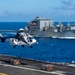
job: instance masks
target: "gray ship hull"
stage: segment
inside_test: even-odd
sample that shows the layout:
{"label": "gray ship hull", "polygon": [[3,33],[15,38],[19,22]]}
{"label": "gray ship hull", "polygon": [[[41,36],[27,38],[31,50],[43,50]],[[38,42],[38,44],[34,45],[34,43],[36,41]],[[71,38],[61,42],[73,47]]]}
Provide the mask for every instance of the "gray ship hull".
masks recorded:
{"label": "gray ship hull", "polygon": [[44,18],[36,17],[35,19],[28,23],[27,27],[25,29],[27,32],[36,37],[58,37],[56,38],[63,37],[73,37],[74,39],[75,35],[75,25],[70,25],[70,23],[69,23],[66,25],[64,25],[60,22],[56,25],[55,26],[53,20]]}
{"label": "gray ship hull", "polygon": [[58,32],[46,31],[33,31],[27,32],[36,37],[58,37],[56,38],[61,37],[75,37],[75,30],[66,30],[68,31]]}

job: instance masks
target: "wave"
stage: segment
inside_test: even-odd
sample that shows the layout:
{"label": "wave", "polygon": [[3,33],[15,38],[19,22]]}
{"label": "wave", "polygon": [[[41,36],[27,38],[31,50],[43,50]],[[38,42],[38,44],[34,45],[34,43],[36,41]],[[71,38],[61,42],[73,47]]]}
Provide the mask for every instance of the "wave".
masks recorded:
{"label": "wave", "polygon": [[75,39],[75,37],[57,37],[60,39]]}
{"label": "wave", "polygon": [[52,38],[64,39],[75,39],[75,37],[62,37],[52,36]]}

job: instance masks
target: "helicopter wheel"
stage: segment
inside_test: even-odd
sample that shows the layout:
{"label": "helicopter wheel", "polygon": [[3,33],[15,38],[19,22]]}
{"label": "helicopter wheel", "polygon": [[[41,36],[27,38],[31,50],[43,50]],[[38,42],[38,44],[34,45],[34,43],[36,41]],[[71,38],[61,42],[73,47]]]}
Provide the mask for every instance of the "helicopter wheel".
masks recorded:
{"label": "helicopter wheel", "polygon": [[24,47],[24,45],[21,46]]}
{"label": "helicopter wheel", "polygon": [[32,46],[29,47],[32,48]]}
{"label": "helicopter wheel", "polygon": [[16,46],[17,45],[12,46],[15,48]]}

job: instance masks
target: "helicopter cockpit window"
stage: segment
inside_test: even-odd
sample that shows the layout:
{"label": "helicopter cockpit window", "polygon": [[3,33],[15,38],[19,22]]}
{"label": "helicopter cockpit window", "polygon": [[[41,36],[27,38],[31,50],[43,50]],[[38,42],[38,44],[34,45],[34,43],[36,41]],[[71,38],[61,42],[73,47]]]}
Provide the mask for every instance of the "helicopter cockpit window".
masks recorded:
{"label": "helicopter cockpit window", "polygon": [[30,42],[32,42],[32,37],[28,38],[30,39]]}
{"label": "helicopter cockpit window", "polygon": [[32,42],[32,37],[29,37],[27,38],[28,42]]}
{"label": "helicopter cockpit window", "polygon": [[24,30],[19,30],[19,34],[21,32],[24,32]]}

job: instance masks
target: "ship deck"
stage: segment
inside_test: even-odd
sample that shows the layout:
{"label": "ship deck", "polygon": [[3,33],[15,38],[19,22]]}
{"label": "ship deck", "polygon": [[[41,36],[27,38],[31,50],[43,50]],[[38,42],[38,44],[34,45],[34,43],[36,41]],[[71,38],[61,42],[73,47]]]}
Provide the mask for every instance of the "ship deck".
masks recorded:
{"label": "ship deck", "polygon": [[[21,58],[14,57],[12,56],[0,55],[0,75],[31,75],[29,74],[34,75],[75,75],[75,67],[73,66],[69,66],[65,64],[58,64],[47,62],[38,61],[29,59]],[[55,68],[51,71],[48,71],[41,69],[42,65],[53,65],[54,67]],[[10,63],[11,59],[16,59],[20,60],[20,64],[18,65],[13,65]]]}

